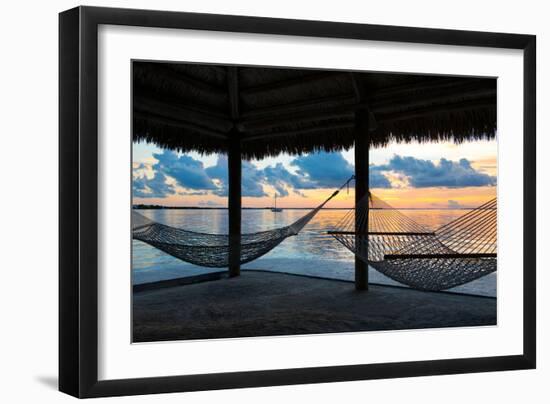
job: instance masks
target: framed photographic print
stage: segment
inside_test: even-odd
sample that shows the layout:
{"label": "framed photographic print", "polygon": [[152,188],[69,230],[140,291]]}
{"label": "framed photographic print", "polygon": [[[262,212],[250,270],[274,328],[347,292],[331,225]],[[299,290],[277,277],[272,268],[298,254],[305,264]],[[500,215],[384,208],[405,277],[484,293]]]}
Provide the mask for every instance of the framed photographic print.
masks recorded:
{"label": "framed photographic print", "polygon": [[535,368],[535,36],[524,35],[156,11],[80,7],[60,13],[60,390],[78,398],[522,369]]}

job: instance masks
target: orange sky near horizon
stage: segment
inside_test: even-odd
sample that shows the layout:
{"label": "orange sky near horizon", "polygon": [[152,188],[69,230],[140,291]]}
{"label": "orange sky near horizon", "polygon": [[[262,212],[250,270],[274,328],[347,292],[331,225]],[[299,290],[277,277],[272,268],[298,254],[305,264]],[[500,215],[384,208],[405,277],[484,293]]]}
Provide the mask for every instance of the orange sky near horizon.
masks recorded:
{"label": "orange sky near horizon", "polygon": [[[496,187],[492,186],[484,187],[448,188],[431,188],[371,189],[372,193],[389,204],[396,208],[452,208],[456,206],[450,204],[449,200],[457,202],[457,207],[476,207],[496,197]],[[227,198],[213,195],[208,197],[209,204],[204,203],[205,197],[198,195],[188,195],[183,198],[179,195],[175,195],[165,198],[135,198],[134,204],[145,204],[171,206],[182,206],[227,207]],[[307,190],[303,191],[305,197],[293,194],[287,197],[278,198],[277,206],[284,208],[309,208],[314,207],[330,195],[335,189],[323,189]],[[353,186],[347,193],[346,188],[327,204],[325,208],[353,208],[355,195]],[[272,200],[265,198],[243,197],[242,201],[243,207],[252,208],[264,208],[272,206]]]}

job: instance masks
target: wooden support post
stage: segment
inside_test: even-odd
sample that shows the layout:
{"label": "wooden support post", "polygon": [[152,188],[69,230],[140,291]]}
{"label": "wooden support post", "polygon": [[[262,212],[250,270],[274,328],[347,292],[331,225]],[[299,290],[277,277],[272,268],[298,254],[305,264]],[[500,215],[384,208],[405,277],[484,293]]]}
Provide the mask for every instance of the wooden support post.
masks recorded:
{"label": "wooden support post", "polygon": [[242,164],[241,141],[241,135],[237,129],[235,124],[239,116],[239,84],[238,80],[239,74],[237,67],[227,67],[227,80],[229,99],[229,112],[233,122],[233,128],[230,130],[228,140],[228,203],[229,225],[229,277],[235,277],[240,275],[241,235],[241,178]]}
{"label": "wooden support post", "polygon": [[[369,164],[369,111],[366,109],[357,109],[355,117],[355,202],[357,207],[361,199],[368,193],[369,187],[369,180],[368,176]],[[356,290],[368,290],[368,264],[356,256],[355,259],[355,286]],[[364,229],[359,229],[357,221],[356,222],[355,232],[360,232]],[[366,231],[368,231],[368,210],[367,215]]]}
{"label": "wooden support post", "polygon": [[228,149],[228,204],[229,226],[229,277],[240,276],[241,233],[241,142],[239,134],[234,130],[230,134]]}

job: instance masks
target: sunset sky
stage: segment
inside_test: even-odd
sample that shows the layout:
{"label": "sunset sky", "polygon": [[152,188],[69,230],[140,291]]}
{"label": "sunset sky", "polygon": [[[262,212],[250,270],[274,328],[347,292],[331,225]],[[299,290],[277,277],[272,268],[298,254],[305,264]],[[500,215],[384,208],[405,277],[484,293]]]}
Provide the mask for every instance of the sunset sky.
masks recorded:
{"label": "sunset sky", "polygon": [[[371,192],[395,207],[434,208],[475,207],[496,196],[497,157],[497,142],[493,141],[478,141],[456,144],[449,142],[432,143],[390,144],[386,147],[371,149],[369,174]],[[224,155],[200,155],[196,153],[183,154],[161,149],[151,144],[135,143],[133,147],[133,204],[154,204],[170,206],[190,206],[227,207],[227,161]],[[242,183],[243,207],[269,207],[273,205],[273,195],[277,193],[277,205],[281,207],[312,207],[317,205],[354,173],[354,150],[341,152],[308,154],[301,156],[282,155],[261,160],[243,161]],[[349,194],[344,191],[326,207],[354,207],[353,182]]]}

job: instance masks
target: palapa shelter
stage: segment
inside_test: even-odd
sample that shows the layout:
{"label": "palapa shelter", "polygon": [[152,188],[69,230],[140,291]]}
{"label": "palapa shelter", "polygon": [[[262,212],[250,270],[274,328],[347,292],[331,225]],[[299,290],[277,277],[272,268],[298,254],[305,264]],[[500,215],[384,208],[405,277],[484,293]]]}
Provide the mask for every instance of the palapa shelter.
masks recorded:
{"label": "palapa shelter", "polygon": [[[496,78],[482,78],[359,72],[174,63],[133,62],[133,140],[152,142],[161,147],[183,152],[196,151],[203,153],[227,153],[229,169],[229,199],[230,276],[239,275],[241,204],[241,160],[274,156],[281,153],[298,154],[320,151],[329,152],[355,148],[356,203],[366,195],[368,188],[368,150],[370,146],[384,145],[391,141],[419,141],[452,140],[456,142],[494,137],[496,132]],[[356,289],[367,289],[367,265],[356,257]]]}

